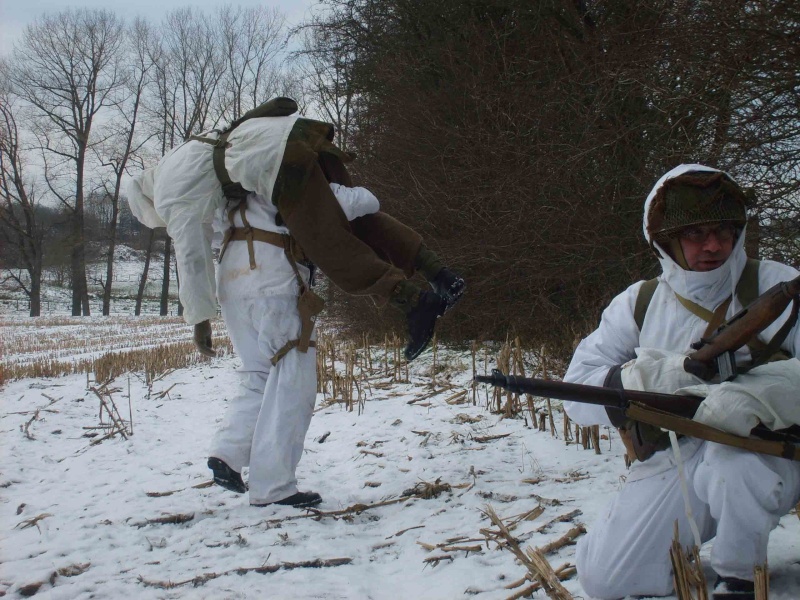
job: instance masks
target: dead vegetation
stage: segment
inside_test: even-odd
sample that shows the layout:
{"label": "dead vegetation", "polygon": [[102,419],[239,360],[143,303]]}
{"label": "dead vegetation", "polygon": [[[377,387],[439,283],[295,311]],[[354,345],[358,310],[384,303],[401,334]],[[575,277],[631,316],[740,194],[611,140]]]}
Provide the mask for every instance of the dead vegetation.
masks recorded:
{"label": "dead vegetation", "polygon": [[[73,318],[36,318],[23,321],[0,320],[0,335],[4,340],[4,354],[0,363],[0,382],[28,378],[60,377],[80,373],[93,373],[96,380],[104,381],[132,371],[160,374],[167,370],[187,367],[205,360],[195,350],[191,340],[191,328],[178,317],[115,317],[114,319],[92,320]],[[232,348],[223,324],[218,319],[214,324],[214,345],[225,353],[230,353]]]}

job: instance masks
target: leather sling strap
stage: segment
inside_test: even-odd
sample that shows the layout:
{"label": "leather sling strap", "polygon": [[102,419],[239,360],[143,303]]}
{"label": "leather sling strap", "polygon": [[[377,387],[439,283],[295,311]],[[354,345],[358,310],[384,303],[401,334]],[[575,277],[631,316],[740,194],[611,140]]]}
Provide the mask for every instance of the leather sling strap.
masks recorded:
{"label": "leather sling strap", "polygon": [[684,435],[751,451],[788,459],[800,462],[800,447],[789,442],[770,441],[743,437],[727,433],[712,427],[669,413],[648,407],[636,402],[631,402],[626,411],[626,416],[641,422],[658,427],[671,430]]}

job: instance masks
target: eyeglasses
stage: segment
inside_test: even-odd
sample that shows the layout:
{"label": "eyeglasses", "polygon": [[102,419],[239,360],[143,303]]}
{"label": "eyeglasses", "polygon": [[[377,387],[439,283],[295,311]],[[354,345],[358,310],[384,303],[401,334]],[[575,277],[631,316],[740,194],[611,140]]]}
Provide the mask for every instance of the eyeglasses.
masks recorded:
{"label": "eyeglasses", "polygon": [[712,233],[718,242],[725,243],[732,241],[737,236],[737,228],[732,224],[726,222],[716,226],[696,226],[688,227],[677,232],[677,237],[693,243],[700,244],[706,242]]}

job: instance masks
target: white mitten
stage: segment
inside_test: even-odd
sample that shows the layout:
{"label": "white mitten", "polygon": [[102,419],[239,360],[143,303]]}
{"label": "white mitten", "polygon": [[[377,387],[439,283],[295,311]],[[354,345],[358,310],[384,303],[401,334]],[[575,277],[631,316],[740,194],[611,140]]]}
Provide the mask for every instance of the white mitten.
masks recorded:
{"label": "white mitten", "polygon": [[685,371],[684,366],[686,355],[655,348],[636,348],[637,358],[623,365],[621,372],[621,379],[625,389],[671,394],[675,394],[678,389],[689,386],[701,385],[705,383],[702,379]]}
{"label": "white mitten", "polygon": [[757,367],[733,380],[713,386],[694,417],[695,421],[738,435],[747,436],[759,421],[772,430],[783,429],[800,422],[800,361],[795,358],[789,360],[773,362]]}
{"label": "white mitten", "polygon": [[349,221],[368,214],[372,214],[380,210],[380,204],[377,198],[368,189],[361,187],[349,187],[334,183],[330,183],[330,187]]}

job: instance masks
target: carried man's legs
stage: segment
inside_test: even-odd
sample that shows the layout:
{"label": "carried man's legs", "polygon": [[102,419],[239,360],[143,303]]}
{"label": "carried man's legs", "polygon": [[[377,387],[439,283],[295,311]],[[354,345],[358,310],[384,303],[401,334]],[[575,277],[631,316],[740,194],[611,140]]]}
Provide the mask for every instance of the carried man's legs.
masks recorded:
{"label": "carried man's legs", "polygon": [[[348,157],[329,142],[330,127],[326,124],[300,118],[290,134],[272,198],[284,222],[309,259],[317,265],[331,281],[347,293],[355,295],[370,295],[379,306],[388,302],[407,315],[410,340],[405,353],[409,361],[424,350],[432,335],[436,319],[458,300],[464,289],[464,281],[449,270],[443,270],[438,257],[423,245],[421,236],[395,219],[381,212],[348,222],[329,185],[331,180],[345,184],[351,183],[343,162]],[[418,269],[431,281],[435,291],[423,291],[406,279]]]}

